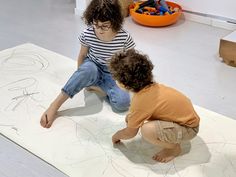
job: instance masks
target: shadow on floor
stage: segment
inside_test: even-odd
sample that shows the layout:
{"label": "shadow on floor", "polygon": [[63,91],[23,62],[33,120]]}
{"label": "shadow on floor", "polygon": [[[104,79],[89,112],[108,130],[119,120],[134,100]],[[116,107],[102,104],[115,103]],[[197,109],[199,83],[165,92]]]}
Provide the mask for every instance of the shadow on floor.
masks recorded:
{"label": "shadow on floor", "polygon": [[58,115],[61,116],[81,116],[90,115],[98,113],[103,109],[103,105],[104,97],[94,92],[92,92],[84,90],[84,99],[85,105],[83,107],[79,107],[71,108],[64,110],[58,112]]}
{"label": "shadow on floor", "polygon": [[167,163],[160,163],[153,160],[152,159],[153,155],[161,150],[159,147],[150,144],[141,138],[137,138],[133,141],[122,143],[121,143],[115,147],[121,151],[121,153],[125,155],[127,159],[136,164],[142,164],[144,168],[147,167],[151,169],[154,173],[162,175],[171,175],[175,174],[180,177],[180,171],[182,171],[187,168],[191,166],[204,164],[210,161],[211,155],[206,144],[199,136],[198,136],[194,138],[194,144],[191,144],[191,142],[187,142],[183,144],[181,144],[182,150],[182,152],[180,156],[171,161]]}

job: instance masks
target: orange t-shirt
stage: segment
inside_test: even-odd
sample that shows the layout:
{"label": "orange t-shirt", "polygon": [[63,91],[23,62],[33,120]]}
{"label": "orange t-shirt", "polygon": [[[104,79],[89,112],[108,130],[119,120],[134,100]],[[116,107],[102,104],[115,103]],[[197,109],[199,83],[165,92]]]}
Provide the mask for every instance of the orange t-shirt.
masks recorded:
{"label": "orange t-shirt", "polygon": [[127,117],[127,122],[128,120],[127,126],[131,128],[138,128],[143,125],[145,121],[156,120],[160,120],[173,122],[190,127],[198,127],[200,119],[195,111],[191,102],[187,97],[178,91],[172,88],[163,85],[161,84],[155,83],[151,85],[134,94],[131,101],[131,105]]}

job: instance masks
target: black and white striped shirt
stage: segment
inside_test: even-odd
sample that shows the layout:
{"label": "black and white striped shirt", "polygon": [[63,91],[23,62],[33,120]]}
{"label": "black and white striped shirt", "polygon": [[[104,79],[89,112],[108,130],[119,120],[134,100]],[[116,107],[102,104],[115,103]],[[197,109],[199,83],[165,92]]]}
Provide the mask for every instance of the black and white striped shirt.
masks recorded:
{"label": "black and white striped shirt", "polygon": [[97,64],[102,65],[106,65],[108,59],[109,60],[117,51],[127,50],[135,47],[135,44],[132,38],[128,32],[123,29],[120,30],[113,39],[112,41],[106,42],[99,39],[97,37],[93,28],[94,27],[89,27],[83,31],[79,37],[81,44],[89,48],[89,50],[87,56],[88,57]]}

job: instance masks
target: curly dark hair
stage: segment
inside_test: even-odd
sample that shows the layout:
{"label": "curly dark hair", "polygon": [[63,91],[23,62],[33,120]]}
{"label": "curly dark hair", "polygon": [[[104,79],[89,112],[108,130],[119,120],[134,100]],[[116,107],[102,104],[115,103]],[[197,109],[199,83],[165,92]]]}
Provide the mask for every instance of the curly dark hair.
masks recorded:
{"label": "curly dark hair", "polygon": [[153,67],[154,67],[152,63],[149,59],[147,55],[140,54],[137,50],[131,49],[126,51],[116,53],[108,62],[108,66],[113,78],[125,86],[126,89],[134,92],[138,92],[144,88],[145,87],[153,83],[153,77],[152,73]]}
{"label": "curly dark hair", "polygon": [[83,15],[83,19],[84,19],[86,24],[88,25],[92,25],[94,21],[96,22],[100,21],[101,22],[110,21],[112,29],[117,32],[118,31],[122,28],[122,26],[124,19],[121,9],[121,6],[119,1],[117,0],[92,0],[86,9]]}

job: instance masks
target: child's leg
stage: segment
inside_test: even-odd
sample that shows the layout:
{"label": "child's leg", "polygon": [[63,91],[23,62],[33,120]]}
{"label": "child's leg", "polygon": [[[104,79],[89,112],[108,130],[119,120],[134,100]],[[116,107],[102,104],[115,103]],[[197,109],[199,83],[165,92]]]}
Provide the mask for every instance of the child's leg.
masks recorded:
{"label": "child's leg", "polygon": [[113,79],[111,75],[107,73],[103,74],[102,78],[103,77],[102,81],[99,85],[99,87],[101,87],[103,91],[107,94],[108,98],[109,101],[112,107],[113,108],[118,111],[127,111],[129,107],[130,103],[130,97],[129,93],[119,88],[116,83]]}
{"label": "child's leg", "polygon": [[99,72],[97,67],[95,63],[87,59],[82,64],[77,71],[75,71],[73,75],[70,78],[62,89],[63,92],[67,94],[70,98],[73,98],[74,95],[80,92],[83,88],[88,87],[94,85],[98,82],[99,78]]}
{"label": "child's leg", "polygon": [[98,80],[98,71],[97,67],[93,62],[89,60],[85,60],[78,70],[74,72],[74,73],[70,78],[62,89],[61,93],[56,98],[49,107],[43,114],[40,122],[43,127],[48,128],[51,126],[56,117],[56,114],[61,105],[70,97],[71,98],[81,90],[85,87],[87,87],[95,84]]}
{"label": "child's leg", "polygon": [[141,128],[141,133],[143,138],[150,143],[156,145],[160,146],[164,149],[162,150],[153,156],[153,159],[157,161],[165,163],[170,161],[176,157],[181,153],[181,149],[180,144],[176,143],[172,143],[166,142],[160,140],[160,137],[158,137],[156,122],[157,121],[152,121],[145,123]]}
{"label": "child's leg", "polygon": [[106,94],[100,87],[96,86],[90,86],[86,88],[86,90],[91,92],[95,92],[101,95],[102,96],[106,96]]}
{"label": "child's leg", "polygon": [[141,129],[141,132],[144,138],[145,139],[151,143],[154,144],[158,145],[164,148],[163,150],[153,156],[153,159],[158,161],[161,162],[167,162],[173,159],[181,153],[181,148],[179,143],[183,141],[188,141],[194,138],[197,134],[199,130],[199,126],[194,128],[183,126],[176,123],[158,120],[156,121],[151,121],[147,123],[144,124]]}

